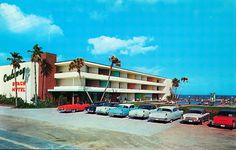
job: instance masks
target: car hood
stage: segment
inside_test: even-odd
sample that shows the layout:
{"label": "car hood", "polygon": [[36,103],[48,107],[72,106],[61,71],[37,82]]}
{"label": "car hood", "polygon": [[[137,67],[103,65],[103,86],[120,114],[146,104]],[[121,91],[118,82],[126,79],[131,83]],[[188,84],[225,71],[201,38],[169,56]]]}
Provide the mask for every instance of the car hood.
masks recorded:
{"label": "car hood", "polygon": [[109,112],[116,113],[122,113],[123,112],[123,108],[115,108],[110,110],[109,111]]}
{"label": "car hood", "polygon": [[154,112],[149,115],[149,117],[159,117],[163,118],[169,115],[170,113],[171,112],[158,111],[159,112]]}
{"label": "car hood", "polygon": [[236,118],[232,117],[224,116],[215,116],[213,119],[214,122],[219,122],[226,121],[230,121],[230,122],[234,119],[236,119]]}
{"label": "car hood", "polygon": [[149,110],[143,109],[133,109],[135,110],[131,110],[130,113],[138,113],[149,112]]}
{"label": "car hood", "polygon": [[184,117],[193,117],[198,118],[202,116],[202,114],[192,113],[187,113],[182,116]]}

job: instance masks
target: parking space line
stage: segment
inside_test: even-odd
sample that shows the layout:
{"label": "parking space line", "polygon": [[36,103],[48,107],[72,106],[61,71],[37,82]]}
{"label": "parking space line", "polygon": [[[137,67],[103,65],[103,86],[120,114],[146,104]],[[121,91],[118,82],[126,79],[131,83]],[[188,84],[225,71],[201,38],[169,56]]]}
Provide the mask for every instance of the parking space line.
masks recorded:
{"label": "parking space line", "polygon": [[0,140],[6,141],[16,145],[18,145],[22,146],[26,148],[33,149],[38,149],[40,148],[34,147],[33,146],[23,143],[22,143],[8,139],[1,137],[0,136]]}

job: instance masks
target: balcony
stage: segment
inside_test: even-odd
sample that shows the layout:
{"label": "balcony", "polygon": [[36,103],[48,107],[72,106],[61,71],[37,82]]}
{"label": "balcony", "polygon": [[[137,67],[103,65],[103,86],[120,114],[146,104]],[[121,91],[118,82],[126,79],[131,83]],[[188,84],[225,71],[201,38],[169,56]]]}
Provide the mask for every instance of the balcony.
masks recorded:
{"label": "balcony", "polygon": [[[111,76],[110,81],[122,82],[127,83],[132,83],[146,85],[163,86],[163,87],[167,86],[163,83],[161,83],[146,81],[133,79],[117,77]],[[97,80],[107,80],[108,78],[109,77],[105,75],[95,74],[91,73],[81,72],[81,77],[83,78]],[[74,78],[78,78],[79,76],[77,72],[65,72],[61,73],[56,73],[55,76],[56,79]],[[134,75],[133,77],[135,77]]]}

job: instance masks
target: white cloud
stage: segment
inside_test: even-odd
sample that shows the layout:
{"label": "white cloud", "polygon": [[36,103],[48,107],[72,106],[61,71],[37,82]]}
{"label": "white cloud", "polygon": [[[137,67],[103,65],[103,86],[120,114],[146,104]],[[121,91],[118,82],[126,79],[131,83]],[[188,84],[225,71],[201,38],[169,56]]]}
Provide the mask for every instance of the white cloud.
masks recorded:
{"label": "white cloud", "polygon": [[57,34],[62,35],[63,33],[62,29],[58,26],[54,24],[52,20],[39,16],[32,14],[26,14],[23,12],[22,12],[20,8],[15,5],[13,5],[5,3],[1,3],[0,6],[0,23],[5,25],[9,31],[13,32],[14,33],[22,33],[31,32],[35,33],[48,34],[52,35],[53,34]]}
{"label": "white cloud", "polygon": [[156,50],[158,47],[157,45],[151,46],[146,46],[147,42],[149,42],[153,40],[152,38],[144,37],[146,36],[133,37],[132,39],[124,40],[115,37],[101,36],[100,37],[88,39],[88,43],[92,45],[92,48],[88,49],[93,53],[91,54],[105,54],[113,52],[118,52],[121,54],[130,55],[139,54],[143,54],[147,52]]}
{"label": "white cloud", "polygon": [[146,68],[148,67],[133,67],[133,70],[138,71],[144,73],[153,74],[151,75],[156,75],[160,74],[160,73],[162,69],[158,67]]}

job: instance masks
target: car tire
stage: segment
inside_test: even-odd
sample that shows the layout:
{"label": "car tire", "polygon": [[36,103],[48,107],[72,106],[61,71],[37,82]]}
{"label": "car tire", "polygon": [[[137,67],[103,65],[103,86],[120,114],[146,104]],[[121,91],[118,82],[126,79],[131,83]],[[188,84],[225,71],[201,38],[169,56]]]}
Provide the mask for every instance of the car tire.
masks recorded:
{"label": "car tire", "polygon": [[210,121],[208,125],[209,127],[213,127],[213,121]]}
{"label": "car tire", "polygon": [[236,129],[236,122],[233,122],[232,125],[232,129]]}
{"label": "car tire", "polygon": [[203,120],[201,118],[199,124],[202,125],[203,124]]}

